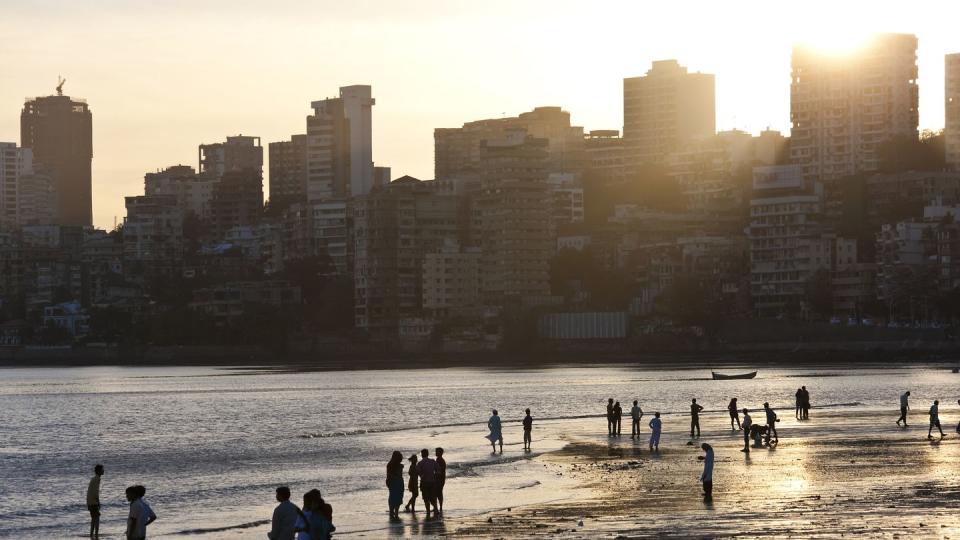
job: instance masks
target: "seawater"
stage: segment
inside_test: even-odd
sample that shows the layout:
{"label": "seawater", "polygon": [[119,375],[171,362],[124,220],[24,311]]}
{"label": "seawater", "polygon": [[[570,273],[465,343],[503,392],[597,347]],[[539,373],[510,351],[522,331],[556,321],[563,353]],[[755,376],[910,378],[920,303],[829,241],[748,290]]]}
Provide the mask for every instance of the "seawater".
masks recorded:
{"label": "seawater", "polygon": [[[646,413],[664,412],[665,436],[677,432],[676,445],[690,422],[684,417],[693,396],[707,409],[700,420],[705,432],[729,426],[725,408],[730,397],[737,396],[742,407],[757,409],[768,400],[783,418],[792,418],[794,391],[806,384],[815,407],[871,409],[891,425],[896,418],[899,393],[912,391],[913,423],[924,424],[930,401],[940,398],[945,429],[956,414],[960,377],[941,367],[762,369],[754,380],[712,381],[708,369],[673,369],[620,365],[534,369],[424,369],[312,372],[197,367],[0,369],[0,538],[56,538],[86,535],[88,520],[84,497],[94,463],[104,463],[102,538],[122,538],[127,505],[122,494],[126,485],[143,484],[159,520],[150,527],[150,536],[195,536],[199,538],[264,538],[276,485],[290,485],[296,501],[308,489],[318,487],[333,507],[340,535],[410,536],[443,534],[443,525],[405,519],[400,526],[387,525],[384,466],[394,448],[407,456],[424,448],[445,447],[449,468],[446,519],[576,496],[579,488],[534,458],[540,453],[561,448],[572,435],[606,435],[603,416],[608,396],[620,401],[625,411],[624,437],[629,437],[629,407],[637,398]],[[505,454],[491,455],[484,426],[492,408],[497,408],[505,422]],[[528,406],[536,419],[534,453],[522,453],[519,421]],[[753,371],[751,366],[721,369],[725,372]]]}

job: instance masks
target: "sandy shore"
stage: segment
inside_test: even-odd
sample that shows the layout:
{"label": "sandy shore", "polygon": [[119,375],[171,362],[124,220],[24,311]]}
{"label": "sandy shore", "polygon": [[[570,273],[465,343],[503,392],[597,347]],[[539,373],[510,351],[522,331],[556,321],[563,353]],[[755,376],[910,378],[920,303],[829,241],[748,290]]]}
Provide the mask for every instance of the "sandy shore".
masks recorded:
{"label": "sandy shore", "polygon": [[[960,538],[960,475],[956,474],[960,443],[954,425],[944,425],[947,439],[926,440],[926,415],[916,412],[910,429],[898,428],[890,411],[838,410],[812,412],[810,421],[800,422],[781,413],[780,444],[774,449],[755,449],[748,455],[741,452],[742,436],[729,430],[709,430],[693,444],[677,422],[666,431],[659,454],[650,454],[645,440],[635,444],[628,435],[618,438],[574,436],[564,450],[541,457],[576,479],[593,495],[556,504],[537,505],[497,512],[445,527],[447,535],[458,538],[627,538],[783,537],[812,538],[860,537],[879,538]],[[698,477],[703,466],[697,459],[700,441],[712,443],[716,452],[713,503],[703,503]]]}

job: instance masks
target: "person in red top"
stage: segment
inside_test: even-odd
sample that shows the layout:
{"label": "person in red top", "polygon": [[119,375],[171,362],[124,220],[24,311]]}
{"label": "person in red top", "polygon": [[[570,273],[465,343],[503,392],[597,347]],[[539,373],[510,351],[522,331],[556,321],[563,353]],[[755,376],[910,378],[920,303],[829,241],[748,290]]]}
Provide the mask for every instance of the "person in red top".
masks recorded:
{"label": "person in red top", "polygon": [[443,448],[439,447],[435,449],[437,469],[436,474],[436,496],[439,507],[439,514],[443,515],[443,502],[444,500],[443,493],[446,477],[446,472],[447,464],[443,457],[444,452]]}

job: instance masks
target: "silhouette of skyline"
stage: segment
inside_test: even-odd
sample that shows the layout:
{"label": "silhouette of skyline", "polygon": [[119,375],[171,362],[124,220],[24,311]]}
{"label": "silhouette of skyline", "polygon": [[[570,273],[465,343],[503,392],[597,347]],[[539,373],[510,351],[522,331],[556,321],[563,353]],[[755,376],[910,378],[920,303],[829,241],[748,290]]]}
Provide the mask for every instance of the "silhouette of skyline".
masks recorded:
{"label": "silhouette of skyline", "polygon": [[[468,4],[431,1],[401,6],[388,2],[347,3],[282,1],[266,5],[249,2],[166,2],[162,8],[116,1],[102,1],[80,6],[68,2],[48,1],[5,6],[0,58],[7,70],[0,92],[0,140],[19,141],[19,113],[26,96],[54,95],[58,74],[67,78],[64,94],[87,99],[94,111],[93,208],[95,226],[109,228],[124,215],[123,197],[140,191],[144,173],[191,160],[198,144],[236,134],[259,136],[265,141],[284,140],[301,127],[312,101],[332,97],[333,89],[350,84],[371,84],[378,100],[373,139],[377,161],[391,167],[395,176],[433,177],[433,128],[456,127],[471,120],[517,114],[538,106],[555,105],[571,112],[573,123],[589,130],[622,129],[622,78],[643,75],[654,60],[675,59],[693,71],[716,74],[717,130],[739,128],[754,134],[767,127],[789,132],[790,49],[798,41],[847,46],[868,32],[914,32],[919,40],[920,129],[940,129],[943,125],[943,54],[960,51],[960,38],[951,28],[960,7],[941,2],[909,6],[893,2],[807,3],[800,9],[773,9],[759,1],[731,5],[696,2],[659,6],[627,2],[614,2],[599,9],[585,4],[546,2]],[[91,24],[105,31],[90,35]]]}

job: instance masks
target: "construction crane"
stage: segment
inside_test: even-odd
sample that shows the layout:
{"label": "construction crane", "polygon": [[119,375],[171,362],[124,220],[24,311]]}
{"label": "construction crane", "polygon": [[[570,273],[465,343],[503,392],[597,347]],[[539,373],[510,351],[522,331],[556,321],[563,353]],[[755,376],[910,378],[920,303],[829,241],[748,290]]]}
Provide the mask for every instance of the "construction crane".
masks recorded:
{"label": "construction crane", "polygon": [[58,75],[58,84],[56,88],[57,94],[60,96],[64,95],[63,94],[63,89],[62,91],[63,86],[66,81],[66,79],[61,77]]}

